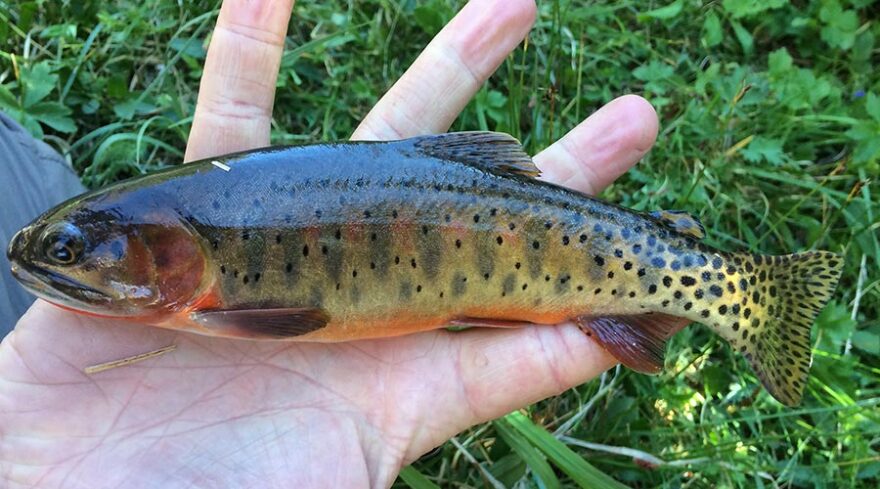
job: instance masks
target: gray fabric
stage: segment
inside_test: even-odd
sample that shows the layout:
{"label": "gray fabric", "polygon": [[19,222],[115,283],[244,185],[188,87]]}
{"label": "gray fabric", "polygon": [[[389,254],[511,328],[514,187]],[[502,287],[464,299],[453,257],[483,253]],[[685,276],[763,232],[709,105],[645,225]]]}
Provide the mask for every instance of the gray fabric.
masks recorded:
{"label": "gray fabric", "polygon": [[0,339],[7,334],[34,300],[11,275],[5,250],[11,237],[22,227],[51,207],[85,190],[78,177],[59,154],[43,142],[34,139],[20,125],[4,114],[0,112],[0,250]]}

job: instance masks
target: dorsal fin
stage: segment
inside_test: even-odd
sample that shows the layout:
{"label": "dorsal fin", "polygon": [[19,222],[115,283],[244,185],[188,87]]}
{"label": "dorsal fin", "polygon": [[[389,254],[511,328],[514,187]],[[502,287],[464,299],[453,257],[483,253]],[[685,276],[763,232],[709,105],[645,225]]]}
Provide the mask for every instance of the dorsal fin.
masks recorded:
{"label": "dorsal fin", "polygon": [[536,177],[541,173],[535,165],[518,140],[507,134],[494,132],[455,132],[436,135],[418,137],[413,139],[416,148],[423,154],[437,158],[455,161],[495,173],[504,174],[516,174],[531,177]]}
{"label": "dorsal fin", "polygon": [[698,219],[685,211],[671,210],[650,211],[649,215],[662,223],[678,232],[692,237],[699,240],[705,238],[705,231],[702,225]]}

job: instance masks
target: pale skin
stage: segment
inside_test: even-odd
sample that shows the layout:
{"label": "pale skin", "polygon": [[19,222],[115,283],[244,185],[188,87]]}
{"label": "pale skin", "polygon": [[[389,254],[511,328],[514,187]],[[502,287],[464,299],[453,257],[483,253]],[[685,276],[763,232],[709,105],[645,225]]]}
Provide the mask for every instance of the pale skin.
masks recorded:
{"label": "pale skin", "polygon": [[[396,338],[338,344],[267,343],[218,339],[73,314],[38,300],[0,346],[0,485],[11,488],[194,487],[388,487],[402,467],[464,429],[589,381],[615,364],[614,359],[572,324],[501,330],[437,331]],[[356,139],[394,139],[446,131],[471,97],[529,31],[536,13],[532,0],[474,0],[438,34],[403,76],[370,111],[352,137]],[[188,161],[268,145],[274,88],[292,1],[226,0],[210,44],[186,157]],[[626,95],[609,103],[534,158],[548,180],[593,194],[602,189],[639,160],[653,144],[657,131],[657,117],[646,100]],[[83,374],[83,367],[172,345],[177,349],[161,357],[92,375]]]}

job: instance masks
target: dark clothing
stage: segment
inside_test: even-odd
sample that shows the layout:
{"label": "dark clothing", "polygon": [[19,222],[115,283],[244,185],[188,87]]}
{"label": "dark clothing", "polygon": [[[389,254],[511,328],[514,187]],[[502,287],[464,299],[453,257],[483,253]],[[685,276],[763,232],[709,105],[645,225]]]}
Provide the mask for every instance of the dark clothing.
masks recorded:
{"label": "dark clothing", "polygon": [[6,253],[6,247],[10,239],[19,229],[56,204],[85,190],[78,177],[61,156],[46,144],[35,139],[13,120],[0,112],[0,193],[0,271],[0,339],[9,332],[35,299],[11,275]]}

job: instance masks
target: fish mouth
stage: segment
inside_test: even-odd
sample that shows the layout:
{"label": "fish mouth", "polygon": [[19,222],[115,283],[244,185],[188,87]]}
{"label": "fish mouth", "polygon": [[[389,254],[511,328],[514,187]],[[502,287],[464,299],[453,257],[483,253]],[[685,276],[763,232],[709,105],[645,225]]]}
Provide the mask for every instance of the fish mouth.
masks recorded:
{"label": "fish mouth", "polygon": [[86,304],[103,303],[112,301],[111,296],[99,290],[58,273],[36,265],[31,265],[28,270],[13,262],[11,268],[12,275],[26,288],[34,294],[52,301],[68,302],[72,300]]}

